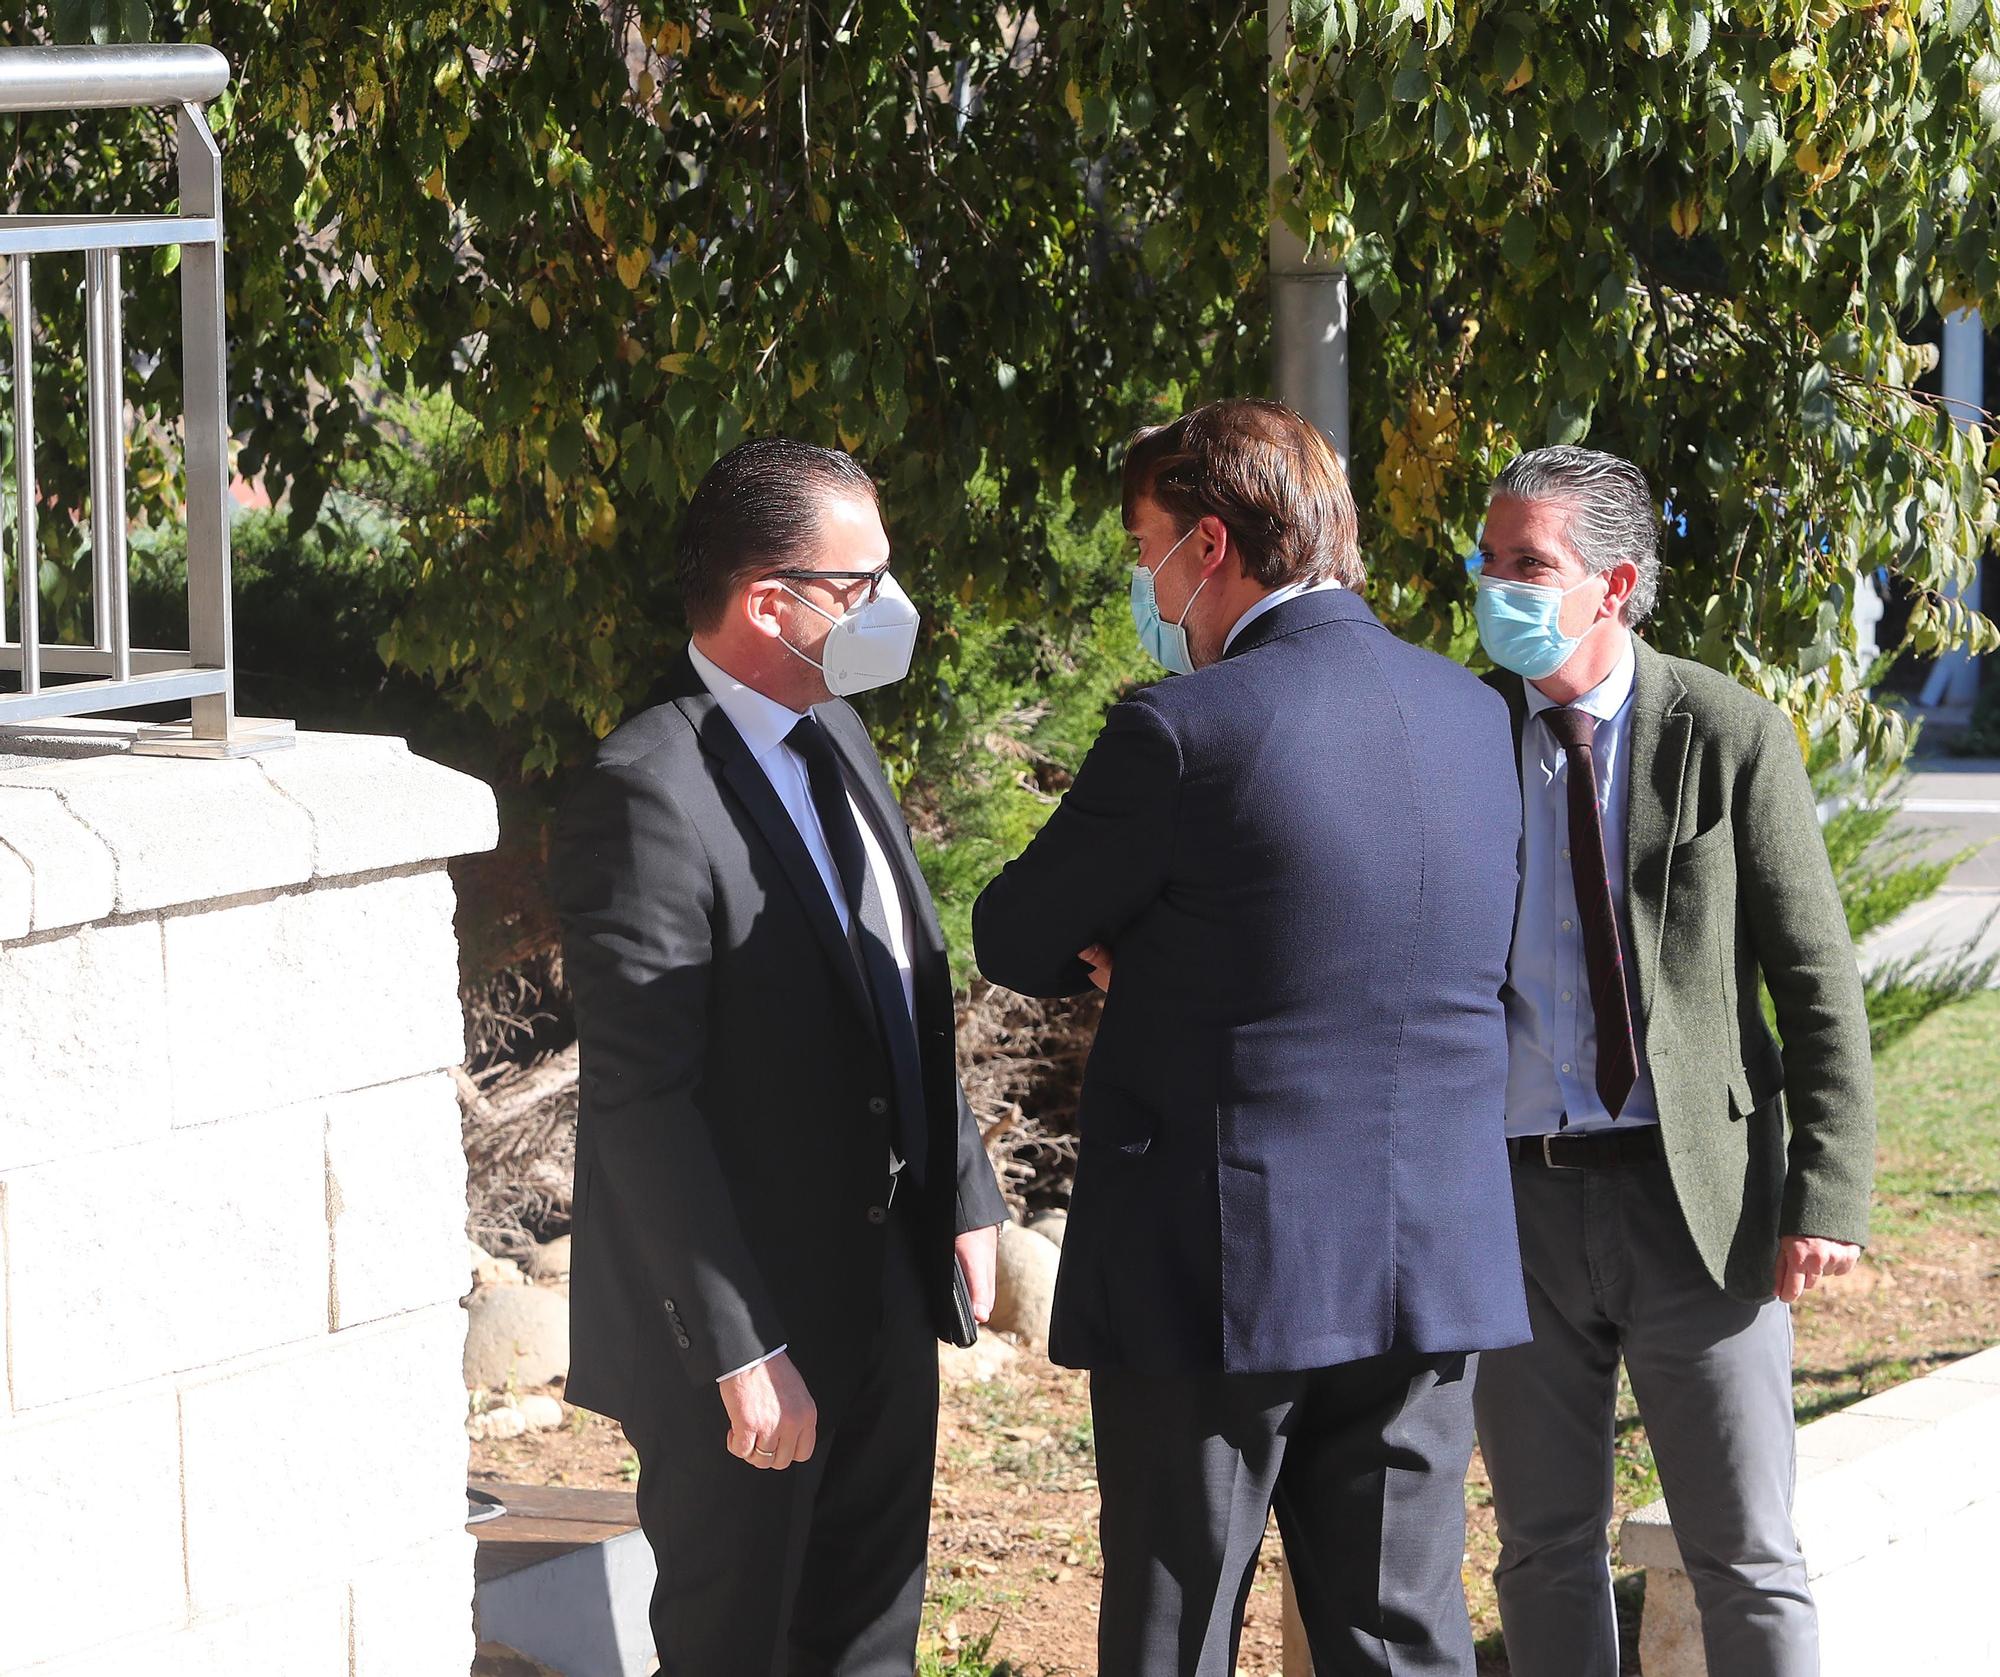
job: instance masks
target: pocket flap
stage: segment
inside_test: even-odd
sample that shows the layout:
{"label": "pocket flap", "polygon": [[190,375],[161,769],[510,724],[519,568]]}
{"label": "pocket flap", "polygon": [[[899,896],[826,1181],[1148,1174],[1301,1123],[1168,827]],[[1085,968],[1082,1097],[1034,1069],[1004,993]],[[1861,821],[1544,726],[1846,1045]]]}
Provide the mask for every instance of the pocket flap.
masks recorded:
{"label": "pocket flap", "polygon": [[1770,1104],[1782,1091],[1783,1080],[1781,1073],[1774,1079],[1768,1075],[1760,1075],[1747,1066],[1737,1068],[1727,1081],[1732,1118],[1740,1120]]}

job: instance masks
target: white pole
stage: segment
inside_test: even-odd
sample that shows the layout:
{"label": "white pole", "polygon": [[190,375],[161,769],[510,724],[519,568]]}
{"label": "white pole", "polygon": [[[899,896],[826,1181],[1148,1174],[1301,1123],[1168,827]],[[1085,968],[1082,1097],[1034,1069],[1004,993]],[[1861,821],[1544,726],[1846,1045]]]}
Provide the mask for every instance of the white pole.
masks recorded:
{"label": "white pole", "polygon": [[[1960,426],[1969,429],[1979,425],[1985,404],[1983,369],[1984,339],[1981,315],[1976,311],[1964,311],[1947,316],[1943,325],[1941,384],[1943,399]],[[1978,693],[1978,663],[1959,648],[1940,656],[1920,696],[1925,708],[1971,706]],[[1967,587],[1947,590],[1960,596],[1968,606],[1979,609],[1982,597],[1983,562],[1981,558]]]}
{"label": "white pole", "polygon": [[[1348,295],[1345,275],[1322,248],[1309,253],[1305,243],[1274,212],[1270,218],[1269,263],[1271,293],[1274,385],[1276,397],[1324,431],[1345,464],[1349,454]],[[1290,160],[1274,118],[1281,68],[1290,47],[1290,0],[1268,0],[1268,36],[1271,59],[1271,111],[1267,163],[1273,189],[1290,175]]]}

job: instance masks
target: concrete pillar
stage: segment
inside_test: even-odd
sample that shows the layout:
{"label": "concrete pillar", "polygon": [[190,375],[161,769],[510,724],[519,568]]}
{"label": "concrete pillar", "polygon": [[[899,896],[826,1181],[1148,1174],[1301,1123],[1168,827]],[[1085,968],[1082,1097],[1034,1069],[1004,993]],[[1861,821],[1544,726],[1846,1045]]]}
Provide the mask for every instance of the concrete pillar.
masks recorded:
{"label": "concrete pillar", "polygon": [[77,721],[40,744],[0,738],[0,1338],[8,1352],[0,1397],[0,1671],[83,1677],[140,1671],[224,1677],[462,1677],[472,1663],[472,1541],[464,1529],[465,1170],[451,1076],[464,1051],[451,885],[443,859],[494,844],[494,799],[484,785],[410,755],[397,740],[302,734],[295,750],[229,761],[130,755],[131,727]]}

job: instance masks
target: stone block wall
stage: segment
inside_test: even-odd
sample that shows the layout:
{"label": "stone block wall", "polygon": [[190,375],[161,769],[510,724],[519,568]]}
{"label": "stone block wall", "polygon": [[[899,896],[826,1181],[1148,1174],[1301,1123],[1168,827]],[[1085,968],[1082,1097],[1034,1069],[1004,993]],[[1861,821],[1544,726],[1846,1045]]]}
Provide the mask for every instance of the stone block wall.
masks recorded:
{"label": "stone block wall", "polygon": [[[2000,1346],[1885,1391],[1800,1429],[1795,1517],[1820,1618],[1822,1677],[1962,1677],[2000,1671],[2000,1624],[1992,1605],[1992,1556],[2000,1547]],[[1640,1659],[1647,1677],[1729,1677],[1706,1669],[1694,1592],[1682,1566],[1666,1502],[1657,1502],[1628,1516],[1620,1536],[1624,1561],[1647,1568]]]}
{"label": "stone block wall", "polygon": [[450,1069],[463,1055],[448,857],[491,847],[497,833],[491,793],[385,739],[302,734],[296,750],[225,763],[133,757],[118,729],[79,724],[0,760],[0,1345],[0,1673],[8,1677],[451,1677],[471,1664],[471,1547],[464,1523],[464,1172]]}

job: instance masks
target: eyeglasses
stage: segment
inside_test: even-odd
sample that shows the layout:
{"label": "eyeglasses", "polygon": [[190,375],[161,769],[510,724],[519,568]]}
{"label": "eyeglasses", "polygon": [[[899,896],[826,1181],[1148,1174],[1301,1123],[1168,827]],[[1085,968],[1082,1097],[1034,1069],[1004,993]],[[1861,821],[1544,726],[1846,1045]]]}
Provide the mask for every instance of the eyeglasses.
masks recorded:
{"label": "eyeglasses", "polygon": [[829,582],[850,584],[864,582],[868,584],[866,603],[873,603],[878,596],[882,583],[890,574],[891,566],[887,564],[875,570],[833,570],[781,569],[766,574],[771,578],[807,582]]}

